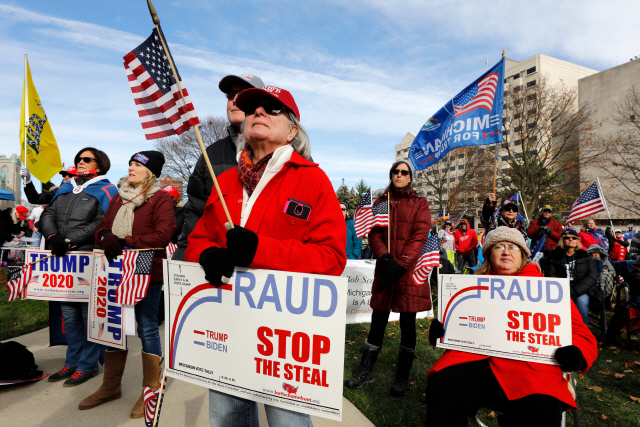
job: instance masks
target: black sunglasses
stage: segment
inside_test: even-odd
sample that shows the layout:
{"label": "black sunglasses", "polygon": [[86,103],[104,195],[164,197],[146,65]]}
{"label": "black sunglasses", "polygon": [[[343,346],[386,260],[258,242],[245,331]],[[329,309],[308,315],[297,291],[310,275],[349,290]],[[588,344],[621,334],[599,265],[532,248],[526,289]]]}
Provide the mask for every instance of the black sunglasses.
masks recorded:
{"label": "black sunglasses", "polygon": [[548,209],[544,209],[543,212],[546,213],[551,213],[552,211]]}
{"label": "black sunglasses", "polygon": [[394,175],[400,174],[403,176],[407,176],[409,175],[409,171],[408,170],[404,170],[394,169],[391,171],[393,176]]}
{"label": "black sunglasses", "polygon": [[508,212],[512,212],[512,211],[517,213],[518,211],[518,207],[512,205],[508,205],[502,209],[504,210],[502,211]]}
{"label": "black sunglasses", "polygon": [[252,100],[246,102],[241,109],[247,115],[253,115],[258,107],[263,107],[264,111],[269,115],[277,115],[285,111],[285,107],[280,103],[274,100]]}
{"label": "black sunglasses", "polygon": [[565,240],[577,240],[579,239],[578,237],[566,236],[561,237]]}
{"label": "black sunglasses", "polygon": [[227,99],[230,100],[234,99],[235,97],[243,91],[246,89],[242,89],[240,90],[231,90],[225,93]]}
{"label": "black sunglasses", "polygon": [[344,208],[341,208],[342,211],[346,211],[348,209]]}
{"label": "black sunglasses", "polygon": [[97,163],[96,159],[88,157],[78,157],[77,163],[80,163],[78,162],[83,161],[85,163],[89,163],[93,161],[96,161]]}

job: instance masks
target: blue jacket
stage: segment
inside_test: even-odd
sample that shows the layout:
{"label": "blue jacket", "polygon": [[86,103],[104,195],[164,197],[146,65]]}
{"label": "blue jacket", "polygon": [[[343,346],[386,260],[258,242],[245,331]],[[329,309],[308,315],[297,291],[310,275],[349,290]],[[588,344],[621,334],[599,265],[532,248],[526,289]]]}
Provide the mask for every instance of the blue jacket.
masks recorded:
{"label": "blue jacket", "polygon": [[347,232],[347,236],[346,251],[347,259],[357,259],[361,256],[362,248],[362,239],[356,236],[355,223],[353,220],[346,220]]}

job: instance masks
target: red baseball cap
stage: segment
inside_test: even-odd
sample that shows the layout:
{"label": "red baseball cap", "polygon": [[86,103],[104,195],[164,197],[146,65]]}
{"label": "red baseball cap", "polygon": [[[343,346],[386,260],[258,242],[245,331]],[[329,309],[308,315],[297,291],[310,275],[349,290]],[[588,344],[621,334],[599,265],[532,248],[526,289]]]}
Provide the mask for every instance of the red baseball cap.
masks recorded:
{"label": "red baseball cap", "polygon": [[300,120],[300,113],[293,97],[290,92],[284,89],[273,86],[266,86],[263,88],[252,88],[242,91],[238,96],[236,100],[236,106],[246,113],[248,112],[243,107],[250,101],[257,98],[270,98],[278,101],[294,113],[297,119]]}
{"label": "red baseball cap", "polygon": [[27,220],[29,211],[25,206],[17,206],[16,209],[19,215],[19,218],[22,220]]}
{"label": "red baseball cap", "polygon": [[171,196],[177,199],[179,199],[179,191],[174,187],[170,185],[169,185],[164,188],[163,187],[163,191],[168,193]]}
{"label": "red baseball cap", "polygon": [[77,171],[75,166],[71,166],[64,170],[63,170],[58,173],[64,176],[66,174],[70,175],[75,176],[77,175]]}

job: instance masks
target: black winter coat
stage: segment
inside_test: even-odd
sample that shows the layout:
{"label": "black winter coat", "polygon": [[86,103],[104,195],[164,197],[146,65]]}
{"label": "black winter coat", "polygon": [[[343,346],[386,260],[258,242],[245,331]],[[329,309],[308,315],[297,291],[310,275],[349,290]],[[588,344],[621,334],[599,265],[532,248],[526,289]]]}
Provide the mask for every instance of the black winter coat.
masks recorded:
{"label": "black winter coat", "polygon": [[56,193],[59,188],[58,186],[52,187],[50,191],[46,192],[38,193],[32,181],[24,186],[24,191],[30,204],[39,205],[45,204],[49,204],[54,197]]}
{"label": "black winter coat", "polygon": [[[203,156],[200,156],[189,179],[187,190],[188,200],[184,207],[184,222],[178,242],[178,248],[171,259],[184,261],[188,235],[194,230],[198,220],[202,217],[206,203],[213,189],[213,181]],[[218,140],[206,148],[206,151],[216,177],[228,170],[237,166],[236,153],[237,149],[234,141],[238,136],[233,127],[229,126],[227,130],[229,134],[225,138]]]}
{"label": "black winter coat", "polygon": [[11,241],[15,237],[12,235],[18,235],[22,230],[26,233],[29,229],[28,225],[25,225],[25,221],[19,220],[17,224],[13,222],[12,213],[13,209],[12,207],[0,211],[0,245]]}
{"label": "black winter coat", "polygon": [[[571,297],[574,301],[578,297],[588,292],[590,288],[596,285],[599,275],[596,266],[591,257],[586,251],[581,249],[576,251],[576,256],[573,273],[573,285],[571,288]],[[546,260],[539,263],[543,266],[543,272],[545,277],[550,277],[567,278],[566,268],[563,259],[565,252],[562,248],[555,248],[549,255]]]}
{"label": "black winter coat", "polygon": [[184,221],[184,207],[175,207],[174,210],[175,219],[176,225],[175,229],[174,234],[171,240],[171,243],[177,244],[180,236],[182,232]]}
{"label": "black winter coat", "polygon": [[[58,196],[43,212],[40,219],[40,229],[43,237],[47,238],[53,234],[58,233],[70,241],[70,246],[77,246],[72,250],[79,251],[84,250],[91,251],[96,247],[93,242],[95,232],[104,216],[104,212],[96,198],[83,191],[77,194],[72,192]],[[82,185],[86,180],[82,178],[78,180],[78,185]]]}

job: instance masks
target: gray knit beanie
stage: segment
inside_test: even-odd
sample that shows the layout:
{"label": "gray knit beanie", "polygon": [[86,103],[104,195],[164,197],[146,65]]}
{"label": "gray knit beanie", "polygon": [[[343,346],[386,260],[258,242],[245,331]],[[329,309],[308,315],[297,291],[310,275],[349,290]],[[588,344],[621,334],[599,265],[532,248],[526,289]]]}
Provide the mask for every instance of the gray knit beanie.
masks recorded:
{"label": "gray knit beanie", "polygon": [[493,245],[499,242],[509,242],[515,244],[520,247],[523,252],[528,258],[530,255],[530,251],[521,233],[515,228],[511,228],[504,226],[500,226],[487,234],[485,238],[482,250],[483,257],[486,259],[488,256],[488,252]]}
{"label": "gray knit beanie", "polygon": [[396,168],[400,163],[402,163],[406,164],[409,170],[410,174],[411,182],[415,181],[414,180],[415,174],[415,170],[411,162],[406,159],[402,159],[394,162],[391,167],[389,173],[389,179],[392,180],[392,170]]}

